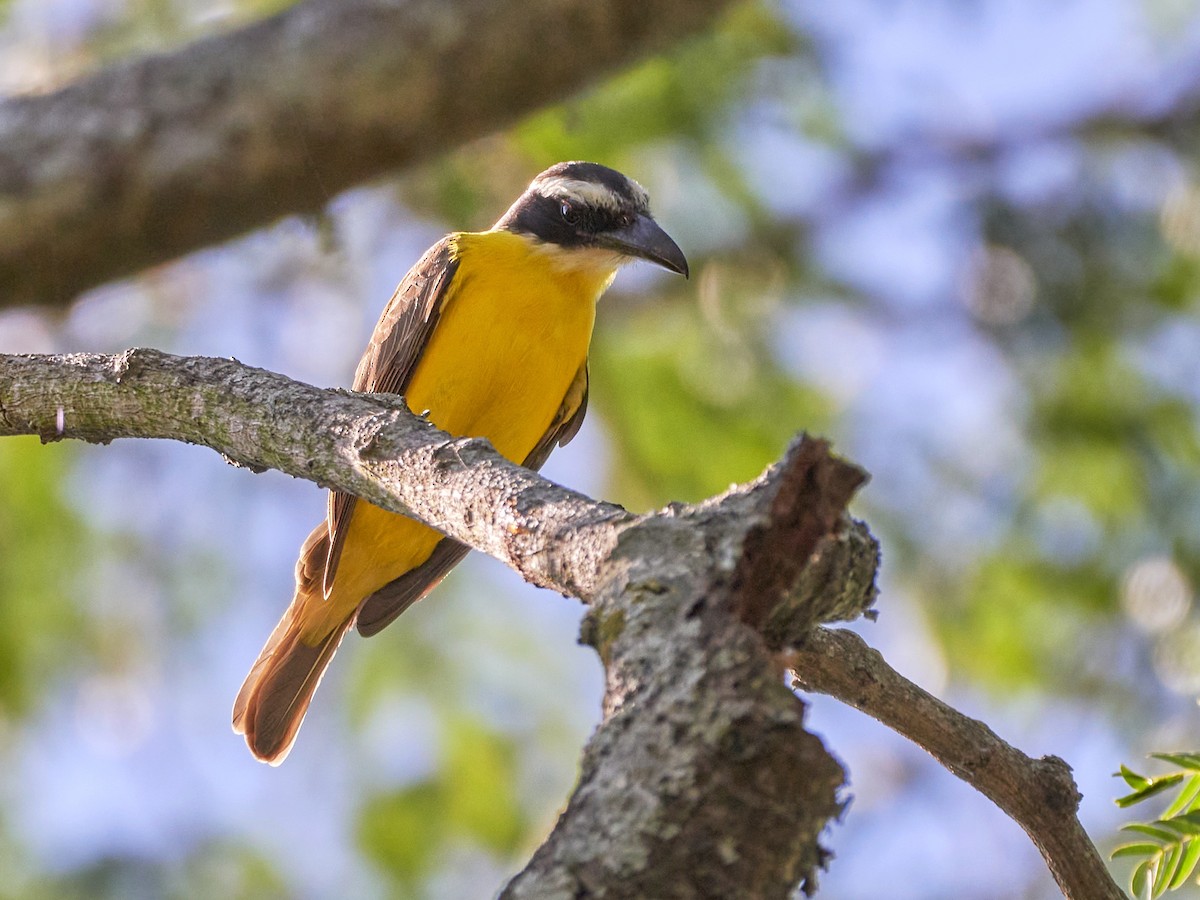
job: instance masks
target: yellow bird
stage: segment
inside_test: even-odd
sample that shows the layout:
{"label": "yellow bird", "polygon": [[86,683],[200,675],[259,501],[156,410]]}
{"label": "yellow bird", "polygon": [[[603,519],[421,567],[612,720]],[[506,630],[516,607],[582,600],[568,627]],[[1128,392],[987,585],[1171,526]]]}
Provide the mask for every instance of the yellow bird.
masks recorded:
{"label": "yellow bird", "polygon": [[[382,314],[356,372],[354,390],[402,394],[409,408],[453,435],[486,437],[504,457],[538,470],[555,446],[567,443],[579,429],[586,409],[588,386],[587,359],[597,301],[624,262],[643,258],[687,277],[689,267],[682,251],[650,216],[647,195],[640,185],[611,168],[588,162],[566,162],[543,171],[489,231],[450,234],[432,246],[402,280]],[[409,518],[385,510],[335,490],[330,493],[327,518],[304,541],[296,567],[294,598],[247,676],[234,705],[233,726],[257,758],[277,766],[288,755],[323,672],[352,623],[365,637],[376,633],[432,589],[466,553],[468,548]]]}

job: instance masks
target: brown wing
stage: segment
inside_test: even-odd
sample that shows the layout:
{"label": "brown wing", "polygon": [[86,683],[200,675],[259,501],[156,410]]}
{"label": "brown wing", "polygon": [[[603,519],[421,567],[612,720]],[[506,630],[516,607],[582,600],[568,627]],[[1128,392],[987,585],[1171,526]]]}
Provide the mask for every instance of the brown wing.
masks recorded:
{"label": "brown wing", "polygon": [[[353,386],[356,391],[403,394],[439,317],[448,288],[458,268],[450,236],[432,246],[404,277],[380,317],[367,348],[357,368]],[[356,498],[343,492],[331,491],[327,516],[329,540],[323,575],[323,593],[329,595]]]}
{"label": "brown wing", "polygon": [[570,442],[577,433],[582,424],[587,408],[589,374],[586,360],[577,372],[548,430],[521,465],[536,471],[540,469],[556,446],[564,446]]}
{"label": "brown wing", "polygon": [[431,555],[423,564],[394,580],[368,597],[357,612],[356,626],[361,636],[370,637],[382,630],[409,607],[435,587],[468,552],[470,548],[450,538],[444,538],[435,547]]}
{"label": "brown wing", "polygon": [[[357,629],[364,638],[376,634],[436,586],[467,553],[468,547],[450,538],[445,538],[439,542],[426,562],[391,582],[368,597],[358,612]],[[544,464],[554,447],[566,445],[579,430],[586,412],[588,391],[588,371],[586,361],[578,371],[548,430],[522,464],[536,471]]]}

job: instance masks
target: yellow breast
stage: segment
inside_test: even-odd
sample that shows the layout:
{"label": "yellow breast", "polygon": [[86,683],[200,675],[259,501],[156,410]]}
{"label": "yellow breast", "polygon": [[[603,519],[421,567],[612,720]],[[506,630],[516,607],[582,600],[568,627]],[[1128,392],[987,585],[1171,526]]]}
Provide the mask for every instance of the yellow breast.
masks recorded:
{"label": "yellow breast", "polygon": [[441,317],[405,395],[415,412],[430,411],[431,421],[452,434],[486,436],[503,456],[521,462],[547,429],[574,376],[586,358],[599,295],[611,280],[615,269],[568,268],[527,239],[506,231],[458,235],[455,250],[461,262],[444,301]]}
{"label": "yellow breast", "polygon": [[[575,376],[587,356],[598,298],[616,273],[615,258],[544,251],[528,238],[504,231],[458,234],[454,246],[459,265],[443,300],[440,318],[405,392],[409,407],[451,434],[486,437],[507,459],[522,463],[548,429]],[[356,506],[330,597],[317,619],[335,621],[371,593],[424,561],[441,536],[424,526],[361,501]],[[314,620],[309,630],[318,635],[329,623]]]}

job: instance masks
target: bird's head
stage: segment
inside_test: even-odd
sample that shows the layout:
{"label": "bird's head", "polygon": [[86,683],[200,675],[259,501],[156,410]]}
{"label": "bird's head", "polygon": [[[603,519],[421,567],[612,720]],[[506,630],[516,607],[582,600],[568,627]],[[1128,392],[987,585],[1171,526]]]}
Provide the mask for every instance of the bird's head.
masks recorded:
{"label": "bird's head", "polygon": [[613,268],[634,259],[644,259],[677,273],[688,276],[688,263],[680,248],[650,215],[648,194],[639,184],[611,168],[588,162],[564,162],[553,166],[538,175],[493,228],[527,236],[568,265],[577,260],[584,266],[604,261]]}

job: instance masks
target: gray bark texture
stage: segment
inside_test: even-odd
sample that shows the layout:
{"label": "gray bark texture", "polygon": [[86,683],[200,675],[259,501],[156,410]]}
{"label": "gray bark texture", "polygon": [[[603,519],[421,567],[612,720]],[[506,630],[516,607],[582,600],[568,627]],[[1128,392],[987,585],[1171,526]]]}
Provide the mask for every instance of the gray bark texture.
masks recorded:
{"label": "gray bark texture", "polygon": [[120,62],[51,94],[13,97],[0,102],[0,305],[67,303],[84,290],[265,225],[286,214],[318,211],[336,192],[508,126],[521,116],[585,87],[618,68],[711,25],[728,0],[307,0],[277,15],[169,52]]}
{"label": "gray bark texture", "polygon": [[[873,603],[878,548],[863,525],[844,518],[845,506],[866,475],[830,454],[824,442],[803,437],[759,478],[700,504],[638,516],[563,488],[501,458],[481,439],[452,439],[409,412],[398,398],[321,390],[229,360],[175,357],[141,349],[118,355],[0,356],[0,434],[106,442],[119,437],[170,438],[209,446],[243,467],[270,468],[356,493],[383,507],[409,514],[506,563],[532,582],[581,599],[590,605],[582,638],[596,649],[607,671],[603,722],[585,748],[579,783],[552,834],[502,895],[515,898],[784,897],[816,889],[816,873],[827,857],[817,837],[842,808],[843,769],[804,726],[804,704],[784,685],[782,665],[765,633],[804,634],[820,622],[857,616]],[[829,580],[833,572],[851,573],[842,584]]]}
{"label": "gray bark texture", "polygon": [[785,667],[797,673],[796,687],[829,694],[869,714],[926,749],[950,771],[985,794],[1028,832],[1067,899],[1088,900],[1123,897],[1076,817],[1079,795],[1066,764],[1055,757],[1032,759],[903,678],[855,634],[821,628],[824,623],[872,616],[879,548],[866,526],[843,513],[866,473],[831,455],[825,442],[803,437],[757,479],[708,500],[639,516],[563,488],[502,458],[482,439],[454,439],[409,412],[398,397],[322,390],[230,360],[174,357],[157,351],[131,350],[119,355],[0,356],[0,434],[101,442],[123,437],[164,438],[201,444],[252,470],[271,468],[359,495],[384,508],[406,513],[509,565],[530,581],[589,604],[581,639],[596,649],[607,671],[603,722],[585,747],[579,783],[552,834],[501,894],[506,898],[787,898],[798,887],[811,894],[827,855],[817,837],[842,808],[843,769],[804,726],[804,704],[782,684]]}

